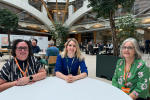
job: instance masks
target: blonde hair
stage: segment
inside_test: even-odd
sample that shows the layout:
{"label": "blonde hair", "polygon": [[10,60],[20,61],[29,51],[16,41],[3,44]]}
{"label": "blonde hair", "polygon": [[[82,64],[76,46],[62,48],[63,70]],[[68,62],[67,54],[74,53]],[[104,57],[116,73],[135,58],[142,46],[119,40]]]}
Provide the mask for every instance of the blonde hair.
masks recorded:
{"label": "blonde hair", "polygon": [[75,53],[75,55],[77,58],[78,60],[79,58],[79,61],[85,60],[85,59],[82,55],[80,50],[79,47],[77,40],[73,38],[69,38],[71,39],[67,39],[69,40],[65,43],[65,47],[62,53],[60,54],[62,58],[66,57],[67,53],[67,47],[70,41],[71,43],[71,41],[75,42],[77,50]]}

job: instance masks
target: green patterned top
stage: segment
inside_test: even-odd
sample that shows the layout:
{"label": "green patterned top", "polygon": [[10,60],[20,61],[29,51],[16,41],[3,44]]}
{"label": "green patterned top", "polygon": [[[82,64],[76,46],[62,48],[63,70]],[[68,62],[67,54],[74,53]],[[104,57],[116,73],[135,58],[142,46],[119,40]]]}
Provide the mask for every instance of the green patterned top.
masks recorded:
{"label": "green patterned top", "polygon": [[[130,88],[130,93],[126,93],[129,94],[133,92],[136,96],[137,96],[141,98],[142,98],[146,99],[149,94],[148,90],[149,88],[149,71],[148,64],[147,62],[140,59],[134,59],[133,64],[132,62],[131,68],[128,74],[127,81],[127,87]],[[123,59],[119,59],[121,60],[118,60],[116,68],[112,81],[112,85],[120,89],[123,87],[125,87],[124,72],[125,64],[125,60]]]}

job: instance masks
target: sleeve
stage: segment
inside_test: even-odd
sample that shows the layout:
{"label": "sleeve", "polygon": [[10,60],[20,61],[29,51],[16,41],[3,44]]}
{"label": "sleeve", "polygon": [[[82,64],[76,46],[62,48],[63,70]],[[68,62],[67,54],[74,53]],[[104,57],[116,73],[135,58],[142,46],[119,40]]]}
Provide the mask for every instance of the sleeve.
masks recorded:
{"label": "sleeve", "polygon": [[0,78],[8,82],[9,82],[9,79],[8,79],[10,71],[10,65],[7,63],[9,62],[5,63],[0,71]]}
{"label": "sleeve", "polygon": [[38,45],[38,52],[42,52],[41,51],[40,49]]}
{"label": "sleeve", "polygon": [[144,64],[142,64],[144,65],[140,67],[137,73],[138,75],[138,80],[137,84],[135,88],[132,92],[137,96],[143,98],[147,98],[147,97],[149,90],[149,70],[147,62]]}
{"label": "sleeve", "polygon": [[46,56],[49,57],[49,49],[47,49]]}
{"label": "sleeve", "polygon": [[119,64],[120,60],[118,60],[116,66],[116,67],[112,80],[112,85],[118,88],[119,88],[118,81],[118,72]]}
{"label": "sleeve", "polygon": [[37,74],[38,72],[42,67],[42,66],[38,59],[35,58],[35,69]]}
{"label": "sleeve", "polygon": [[80,67],[81,73],[85,73],[83,72],[87,73],[88,76],[88,71],[84,60],[83,59],[80,63]]}
{"label": "sleeve", "polygon": [[58,55],[57,58],[55,66],[55,72],[57,72],[57,71],[62,73],[62,60],[61,55]]}

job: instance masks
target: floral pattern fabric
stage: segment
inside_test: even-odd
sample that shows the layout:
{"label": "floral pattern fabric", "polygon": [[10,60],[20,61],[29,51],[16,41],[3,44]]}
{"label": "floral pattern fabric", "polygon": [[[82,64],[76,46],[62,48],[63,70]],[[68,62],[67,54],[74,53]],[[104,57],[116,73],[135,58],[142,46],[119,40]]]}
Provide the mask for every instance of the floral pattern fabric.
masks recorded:
{"label": "floral pattern fabric", "polygon": [[[142,98],[146,99],[149,93],[148,94],[149,84],[149,66],[147,62],[140,59],[134,59],[134,61],[131,66],[131,68],[128,74],[127,81],[127,87],[130,88],[130,93],[126,93],[128,94],[132,93],[141,98]],[[123,59],[119,59],[117,63],[116,68],[112,81],[112,85],[120,89],[123,87],[125,87],[124,71],[125,65],[125,60]]]}

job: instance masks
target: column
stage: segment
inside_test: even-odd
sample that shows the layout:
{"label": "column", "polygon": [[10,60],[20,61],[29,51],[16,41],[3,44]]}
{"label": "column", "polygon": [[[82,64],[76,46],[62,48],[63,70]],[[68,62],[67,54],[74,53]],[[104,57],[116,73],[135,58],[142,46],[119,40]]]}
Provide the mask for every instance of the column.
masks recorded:
{"label": "column", "polygon": [[81,43],[81,33],[78,33],[78,43]]}
{"label": "column", "polygon": [[48,17],[47,14],[47,12],[43,4],[42,4],[41,8],[41,12]]}
{"label": "column", "polygon": [[21,0],[24,2],[28,4],[29,4],[28,1],[29,0]]}
{"label": "column", "polygon": [[73,5],[69,5],[68,8],[68,16],[70,17],[74,12],[74,6]]}
{"label": "column", "polygon": [[96,31],[94,31],[94,43],[96,43]]}

